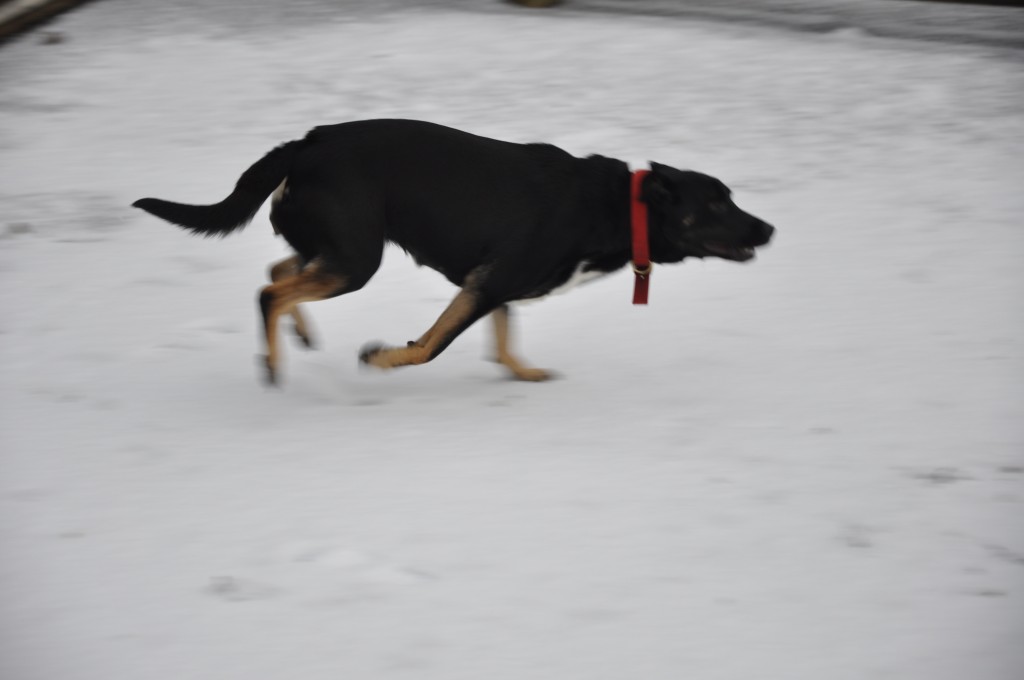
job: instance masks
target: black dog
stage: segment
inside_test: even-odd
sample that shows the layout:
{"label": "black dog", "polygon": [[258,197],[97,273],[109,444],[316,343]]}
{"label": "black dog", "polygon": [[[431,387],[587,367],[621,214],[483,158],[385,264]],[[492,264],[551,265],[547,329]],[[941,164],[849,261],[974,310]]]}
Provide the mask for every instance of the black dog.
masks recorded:
{"label": "black dog", "polygon": [[551,145],[507,143],[424,122],[397,120],[370,120],[314,128],[304,139],[285,143],[264,156],[241,176],[233,192],[220,203],[206,206],[184,205],[146,197],[133,204],[160,218],[204,235],[225,235],[246,225],[272,193],[271,223],[298,254],[271,267],[269,284],[259,294],[268,350],[266,361],[269,382],[275,382],[278,359],[277,328],[280,315],[291,314],[301,341],[310,346],[310,335],[297,305],[360,290],[379,268],[385,243],[391,241],[462,289],[436,322],[420,339],[402,347],[373,346],[362,351],[361,361],[382,368],[424,363],[436,357],[464,330],[488,313],[495,319],[497,359],[519,379],[539,381],[551,377],[546,371],[524,367],[508,350],[508,303],[543,296],[566,284],[618,270],[632,260],[631,203],[643,202],[649,214],[649,255],[654,263],[678,262],[689,256],[713,256],[742,262],[754,257],[754,248],[769,243],[774,227],[736,207],[726,186],[714,177],[653,163],[631,199],[631,172],[623,161],[597,156],[581,159]]}

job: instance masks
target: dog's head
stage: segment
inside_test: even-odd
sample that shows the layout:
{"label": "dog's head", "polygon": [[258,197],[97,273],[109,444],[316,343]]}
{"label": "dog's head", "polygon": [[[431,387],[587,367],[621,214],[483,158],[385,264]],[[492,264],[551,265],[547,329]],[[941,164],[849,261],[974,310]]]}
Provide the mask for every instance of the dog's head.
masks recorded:
{"label": "dog's head", "polygon": [[652,259],[661,262],[677,262],[686,257],[699,257],[712,256],[739,262],[748,261],[754,257],[756,248],[767,244],[774,233],[774,227],[754,216],[743,211],[733,202],[729,188],[716,178],[693,171],[684,171],[656,163],[651,163],[651,172],[643,182],[641,199],[648,204]]}

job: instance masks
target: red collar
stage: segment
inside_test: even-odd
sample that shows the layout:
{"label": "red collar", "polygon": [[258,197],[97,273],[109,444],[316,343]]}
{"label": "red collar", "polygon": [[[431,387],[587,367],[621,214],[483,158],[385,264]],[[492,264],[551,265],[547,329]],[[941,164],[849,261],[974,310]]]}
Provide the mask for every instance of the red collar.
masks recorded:
{"label": "red collar", "polygon": [[632,173],[631,182],[631,221],[632,243],[632,266],[635,276],[633,305],[647,304],[650,278],[652,270],[652,264],[650,259],[648,233],[648,212],[646,203],[641,199],[641,190],[643,179],[649,174],[649,170],[639,170]]}

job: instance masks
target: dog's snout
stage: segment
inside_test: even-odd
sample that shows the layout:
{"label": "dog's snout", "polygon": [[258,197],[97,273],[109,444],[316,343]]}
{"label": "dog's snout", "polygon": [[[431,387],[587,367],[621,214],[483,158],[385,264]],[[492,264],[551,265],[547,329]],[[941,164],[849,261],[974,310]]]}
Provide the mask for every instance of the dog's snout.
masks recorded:
{"label": "dog's snout", "polygon": [[775,228],[771,225],[762,221],[755,225],[754,232],[760,242],[764,244],[769,243],[775,232]]}

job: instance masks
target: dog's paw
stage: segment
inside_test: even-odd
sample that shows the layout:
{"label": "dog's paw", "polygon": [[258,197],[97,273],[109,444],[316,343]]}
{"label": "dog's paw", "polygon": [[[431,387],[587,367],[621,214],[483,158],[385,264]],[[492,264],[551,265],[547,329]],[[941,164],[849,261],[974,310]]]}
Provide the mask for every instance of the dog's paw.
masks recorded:
{"label": "dog's paw", "polygon": [[276,368],[271,362],[270,357],[265,355],[257,356],[257,362],[263,369],[263,381],[266,386],[271,387],[278,387],[278,380]]}
{"label": "dog's paw", "polygon": [[558,373],[543,369],[533,368],[523,368],[513,373],[513,377],[517,380],[529,382],[544,382],[560,378]]}
{"label": "dog's paw", "polygon": [[375,342],[377,341],[364,344],[359,353],[359,362],[366,365],[375,365],[373,359],[378,355],[388,349],[387,346],[380,342]]}
{"label": "dog's paw", "polygon": [[490,360],[501,365],[507,369],[511,378],[516,380],[530,382],[544,382],[560,378],[561,376],[556,372],[544,369],[534,368],[523,365],[515,356],[507,355],[489,357]]}
{"label": "dog's paw", "polygon": [[296,326],[294,330],[296,336],[299,340],[303,348],[308,349],[316,349],[316,346],[313,340],[309,334],[301,332]]}

